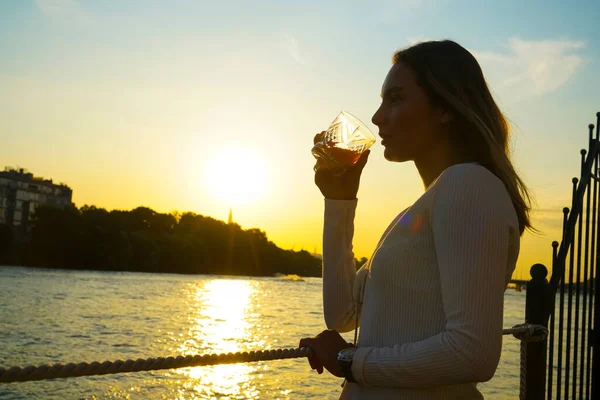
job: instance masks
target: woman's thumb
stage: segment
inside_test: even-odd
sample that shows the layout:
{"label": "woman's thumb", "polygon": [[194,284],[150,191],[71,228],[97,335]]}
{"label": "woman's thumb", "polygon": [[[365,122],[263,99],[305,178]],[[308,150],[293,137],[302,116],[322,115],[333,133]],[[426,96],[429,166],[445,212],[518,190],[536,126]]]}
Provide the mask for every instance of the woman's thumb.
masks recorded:
{"label": "woman's thumb", "polygon": [[360,169],[364,168],[368,160],[369,154],[370,154],[370,150],[366,150],[366,151],[362,153],[358,161],[357,160],[357,165]]}

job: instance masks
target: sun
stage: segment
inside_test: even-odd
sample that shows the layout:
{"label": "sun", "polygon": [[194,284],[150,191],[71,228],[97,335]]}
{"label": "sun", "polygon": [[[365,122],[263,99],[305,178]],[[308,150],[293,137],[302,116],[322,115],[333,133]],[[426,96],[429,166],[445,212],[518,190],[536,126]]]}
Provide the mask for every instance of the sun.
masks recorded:
{"label": "sun", "polygon": [[249,204],[260,200],[265,194],[267,183],[267,170],[264,160],[251,150],[243,147],[232,145],[227,148],[216,151],[208,161],[205,170],[205,181],[208,189],[217,202],[224,203],[230,207]]}

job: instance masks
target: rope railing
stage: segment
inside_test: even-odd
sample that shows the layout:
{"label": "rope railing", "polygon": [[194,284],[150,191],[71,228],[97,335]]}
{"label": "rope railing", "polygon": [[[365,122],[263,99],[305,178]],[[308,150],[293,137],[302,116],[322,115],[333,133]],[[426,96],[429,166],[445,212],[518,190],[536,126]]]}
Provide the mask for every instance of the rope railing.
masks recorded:
{"label": "rope railing", "polygon": [[[7,383],[46,380],[51,379],[99,375],[158,370],[237,363],[287,359],[307,357],[312,356],[312,349],[307,347],[291,348],[244,352],[181,356],[162,358],[150,358],[146,359],[106,361],[102,363],[96,361],[91,363],[83,362],[78,364],[70,363],[65,365],[61,364],[22,367],[0,368],[0,383]],[[524,342],[545,340],[549,331],[543,326],[524,323],[516,325],[508,329],[503,329],[503,335],[511,334],[516,338]]]}
{"label": "rope railing", "polygon": [[89,363],[84,362],[77,364],[71,363],[65,365],[61,364],[22,367],[12,367],[8,369],[0,368],[0,383],[35,381],[49,379],[111,374],[192,367],[225,364],[309,357],[313,350],[307,347],[297,348],[278,349],[244,352],[181,356],[174,357],[139,359],[134,361],[130,359],[125,361],[121,360]]}

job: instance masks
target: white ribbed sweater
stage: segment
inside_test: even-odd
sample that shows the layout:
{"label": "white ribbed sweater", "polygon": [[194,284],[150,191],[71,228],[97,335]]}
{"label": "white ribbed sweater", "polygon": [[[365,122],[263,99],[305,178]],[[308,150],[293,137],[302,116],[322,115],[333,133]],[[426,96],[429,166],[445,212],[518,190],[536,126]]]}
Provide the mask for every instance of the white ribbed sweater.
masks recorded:
{"label": "white ribbed sweater", "polygon": [[357,310],[362,299],[362,311],[359,315],[360,334],[351,370],[359,383],[347,383],[342,392],[341,399],[408,399],[412,400],[439,399],[483,399],[475,384],[492,379],[501,356],[504,293],[517,261],[520,245],[518,218],[504,184],[487,169],[477,164],[458,164],[447,168],[413,205],[400,213],[385,231],[368,263],[356,272],[352,243],[354,228],[353,224],[357,200],[325,200],[325,215],[323,245],[323,301],[327,328],[347,332],[354,329]]}

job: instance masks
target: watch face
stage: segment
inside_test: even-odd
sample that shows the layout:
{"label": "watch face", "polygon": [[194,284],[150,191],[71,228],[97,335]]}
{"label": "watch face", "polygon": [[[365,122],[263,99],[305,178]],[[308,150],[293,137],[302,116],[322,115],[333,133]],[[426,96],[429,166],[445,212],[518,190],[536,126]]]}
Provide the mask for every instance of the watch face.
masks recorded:
{"label": "watch face", "polygon": [[351,370],[353,356],[357,349],[357,348],[352,347],[341,350],[338,354],[337,360],[340,366],[344,376],[346,377],[347,381],[355,383],[357,382],[353,376]]}
{"label": "watch face", "polygon": [[347,360],[347,359],[351,359],[356,349],[354,348],[348,348],[341,350],[338,354],[338,359]]}

